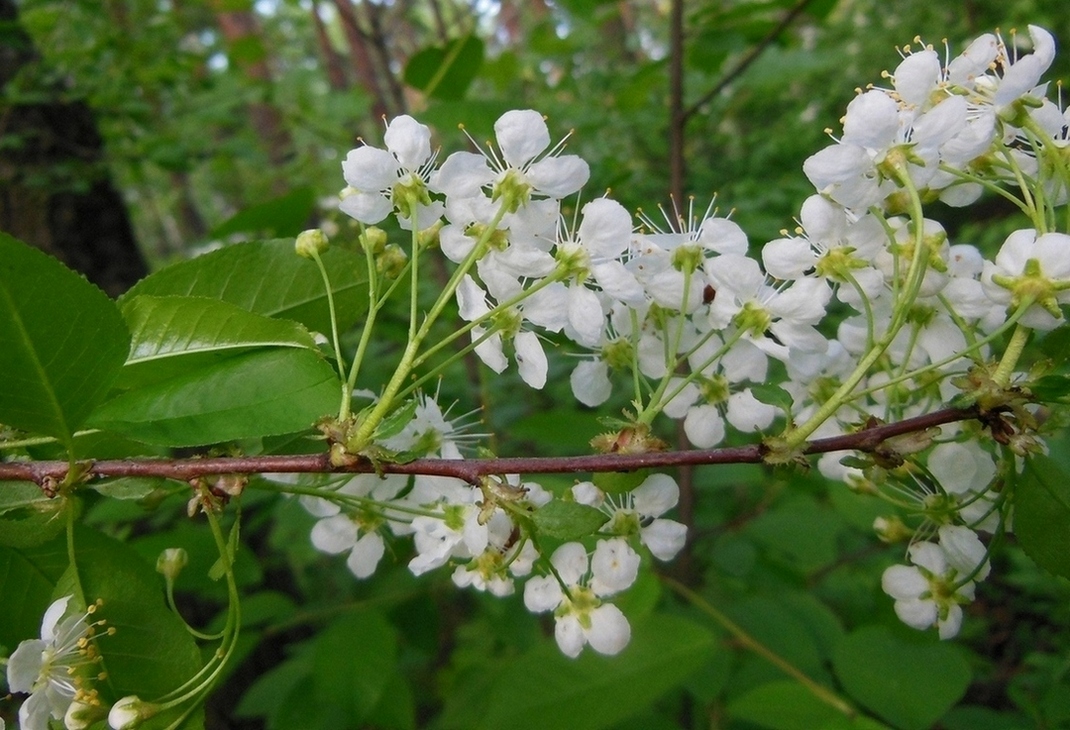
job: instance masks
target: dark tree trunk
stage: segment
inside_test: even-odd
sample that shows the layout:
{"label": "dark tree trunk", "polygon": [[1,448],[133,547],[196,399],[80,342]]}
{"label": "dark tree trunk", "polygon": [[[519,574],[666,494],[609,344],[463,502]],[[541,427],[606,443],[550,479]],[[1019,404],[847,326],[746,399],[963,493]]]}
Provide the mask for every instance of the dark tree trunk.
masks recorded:
{"label": "dark tree trunk", "polygon": [[[15,0],[0,0],[0,138],[6,143],[0,146],[0,229],[54,255],[115,297],[147,273],[147,266],[136,243],[124,201],[111,182],[103,160],[103,142],[98,133],[91,109],[82,101],[64,100],[61,88],[33,88],[35,101],[22,103],[15,88],[18,71],[41,61],[30,39],[18,24]],[[41,96],[55,96],[55,100],[40,101]]]}

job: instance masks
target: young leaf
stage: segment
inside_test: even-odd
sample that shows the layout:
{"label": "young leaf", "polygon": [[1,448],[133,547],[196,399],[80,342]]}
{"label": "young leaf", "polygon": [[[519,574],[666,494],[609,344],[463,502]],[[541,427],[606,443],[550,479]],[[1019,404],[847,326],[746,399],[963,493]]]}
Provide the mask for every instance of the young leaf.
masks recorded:
{"label": "young leaf", "polygon": [[0,388],[0,422],[19,429],[53,436],[69,443],[72,436],[107,393],[129,351],[129,335],[116,306],[102,291],[51,257],[0,232],[0,372],[5,380]]}
{"label": "young leaf", "polygon": [[1025,470],[1016,487],[1015,498],[1014,532],[1025,553],[1040,567],[1056,575],[1070,579],[1070,530],[1066,529],[1070,522],[1070,481],[1064,471],[1051,459],[1045,456],[1034,456],[1027,461]]}
{"label": "young leaf", "polygon": [[608,515],[593,507],[575,502],[570,502],[554,499],[538,509],[533,513],[532,518],[541,534],[561,540],[574,540],[590,535],[601,527],[609,519]]}
{"label": "young leaf", "polygon": [[317,419],[337,408],[341,386],[334,369],[315,354],[307,350],[274,349],[250,352],[190,373],[122,394],[102,405],[92,416],[91,423],[96,427],[118,432],[148,443],[172,446],[196,446],[238,439],[297,432],[311,427]]}
{"label": "young leaf", "polygon": [[237,353],[263,347],[286,347],[316,350],[316,344],[306,328],[294,321],[277,319],[250,312],[229,302],[199,297],[157,296],[142,295],[124,300],[122,312],[130,329],[132,338],[130,354],[120,376],[120,386],[134,387],[169,378],[216,362]]}
{"label": "young leaf", "polygon": [[[124,295],[122,303],[141,295],[174,295],[211,298],[227,301],[251,312],[267,316],[297,320],[313,331],[330,332],[329,309],[322,279],[314,263],[295,255],[293,239],[283,239],[235,244],[165,268],[145,278]],[[333,246],[321,255],[329,274],[339,320],[339,327],[345,329],[355,323],[367,308],[364,260],[352,252]]]}

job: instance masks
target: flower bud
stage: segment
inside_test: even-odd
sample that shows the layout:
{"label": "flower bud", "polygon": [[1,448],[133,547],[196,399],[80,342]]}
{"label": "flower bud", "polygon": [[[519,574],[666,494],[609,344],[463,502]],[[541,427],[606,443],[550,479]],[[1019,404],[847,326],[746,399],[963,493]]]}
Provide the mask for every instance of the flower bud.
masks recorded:
{"label": "flower bud", "polygon": [[391,280],[400,275],[408,262],[408,255],[401,247],[395,244],[391,244],[386,246],[382,252],[376,259],[376,266],[379,273],[384,277]]}
{"label": "flower bud", "polygon": [[104,708],[96,704],[89,703],[78,700],[74,700],[69,706],[64,716],[64,726],[70,730],[83,730],[105,718],[107,714]]}
{"label": "flower bud", "polygon": [[387,243],[388,237],[385,231],[380,228],[373,226],[369,226],[359,237],[359,243],[364,249],[369,251],[373,254],[377,254],[383,251]]}
{"label": "flower bud", "polygon": [[156,567],[157,572],[161,573],[169,581],[175,580],[184,567],[188,564],[188,553],[182,548],[169,548],[162,551],[157,560]]}
{"label": "flower bud", "polygon": [[311,229],[302,232],[297,236],[295,244],[295,250],[298,255],[312,260],[317,255],[326,251],[329,246],[329,241],[325,233],[320,229]]}
{"label": "flower bud", "polygon": [[108,714],[108,724],[114,730],[132,730],[140,726],[143,722],[156,714],[160,709],[158,705],[142,701],[136,696],[128,696],[121,699],[114,704]]}
{"label": "flower bud", "polygon": [[883,542],[891,544],[905,541],[913,537],[914,533],[897,515],[890,518],[878,517],[874,520],[873,528],[879,539]]}

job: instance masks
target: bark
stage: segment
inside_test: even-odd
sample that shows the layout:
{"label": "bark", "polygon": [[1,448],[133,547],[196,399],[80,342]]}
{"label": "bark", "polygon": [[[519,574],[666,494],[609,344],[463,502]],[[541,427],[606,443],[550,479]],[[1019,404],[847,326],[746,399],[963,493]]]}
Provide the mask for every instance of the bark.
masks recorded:
{"label": "bark", "polygon": [[[270,99],[273,82],[273,77],[258,23],[249,2],[235,2],[231,0],[212,0],[211,4],[222,34],[231,48],[240,47],[243,51],[235,61],[247,79],[263,91],[263,98],[249,103],[247,107],[251,123],[273,167],[279,169],[294,158],[293,141],[282,115]],[[280,176],[273,186],[279,194],[285,191],[286,185]],[[259,54],[248,49],[260,49]]]}
{"label": "bark", "polygon": [[318,46],[330,87],[333,91],[342,91],[349,88],[349,81],[340,55],[332,45],[327,29],[319,12],[317,3],[313,3],[311,13]]}
{"label": "bark", "polygon": [[385,118],[390,114],[386,96],[374,65],[371,52],[364,32],[361,28],[351,0],[333,0],[339,14],[339,18],[349,47],[352,65],[360,84],[372,99],[372,116],[377,119]]}
{"label": "bark", "polygon": [[4,101],[0,107],[0,137],[17,140],[19,144],[0,147],[0,229],[55,256],[115,297],[147,274],[147,267],[136,242],[124,201],[110,179],[104,160],[104,146],[89,105],[80,100],[71,101],[68,90],[56,88],[35,88],[35,101],[20,104],[15,88],[20,70],[42,61],[29,38],[17,24],[17,7],[14,0],[0,0],[0,21],[7,26],[0,40],[0,85]]}

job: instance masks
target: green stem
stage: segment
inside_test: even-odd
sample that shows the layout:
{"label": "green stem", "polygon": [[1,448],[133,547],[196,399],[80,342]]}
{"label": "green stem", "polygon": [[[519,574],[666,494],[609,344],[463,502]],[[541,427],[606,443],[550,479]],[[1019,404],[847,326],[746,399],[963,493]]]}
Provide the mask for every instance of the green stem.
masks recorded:
{"label": "green stem", "polygon": [[1019,323],[1016,328],[1004,352],[996,371],[993,375],[993,381],[999,386],[1005,388],[1009,385],[1011,375],[1026,345],[1031,329]]}
{"label": "green stem", "polygon": [[[362,329],[361,335],[346,383],[346,387],[350,396],[354,392],[358,376],[371,336],[377,316],[381,306],[378,296],[379,283],[374,258],[369,245],[364,246],[369,285],[368,290],[368,313]],[[350,404],[347,403],[345,417],[348,418]]]}
{"label": "green stem", "polygon": [[482,255],[487,242],[496,230],[507,211],[506,205],[503,204],[485,228],[469,254],[454,272],[419,328],[411,335],[397,367],[376,405],[358,428],[353,440],[359,450],[372,441],[375,431],[385,416],[393,409],[395,399],[412,372],[421,344],[429,333],[432,326],[451,300],[463,277]]}
{"label": "green stem", "polygon": [[486,313],[468,322],[461,327],[455,330],[427,350],[414,360],[413,367],[419,367],[436,353],[473,329],[492,319],[499,313],[510,309],[552,283],[560,282],[567,278],[567,271],[559,267],[548,276],[535,283],[527,289],[523,290],[504,302],[498,304]]}
{"label": "green stem", "polygon": [[[330,282],[328,273],[317,250],[311,249],[312,257],[319,271],[324,284],[329,310],[332,341],[338,370],[340,377],[345,371],[345,365],[341,351],[337,317],[332,288]],[[351,397],[350,396],[351,389],[348,383],[343,383],[339,415],[339,420],[345,420],[349,415]]]}
{"label": "green stem", "polygon": [[915,229],[913,255],[906,277],[906,286],[900,290],[897,275],[895,289],[897,293],[896,302],[888,328],[861,359],[855,369],[835,392],[814,414],[807,422],[787,433],[784,439],[785,447],[790,450],[798,447],[823,423],[836,412],[891,344],[907,320],[909,310],[916,299],[925,275],[929,253],[924,238],[924,218],[922,205],[919,194],[906,172],[900,171],[900,182],[909,193],[912,205],[911,219]]}
{"label": "green stem", "polygon": [[804,687],[816,698],[849,718],[857,716],[858,712],[852,705],[829,689],[813,680],[796,667],[761,643],[693,590],[672,578],[662,575],[660,578],[662,582],[698,609],[710,617],[747,649],[764,658]]}

